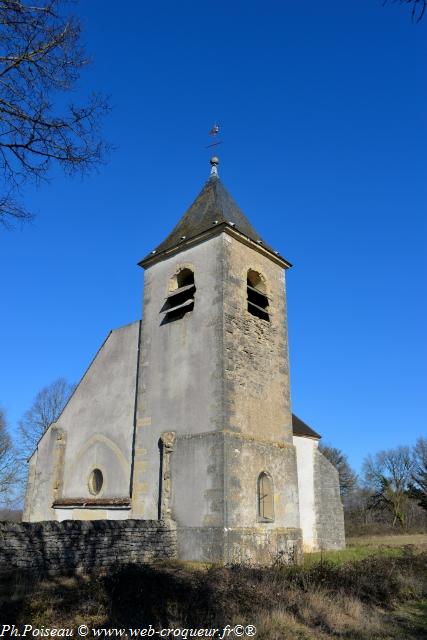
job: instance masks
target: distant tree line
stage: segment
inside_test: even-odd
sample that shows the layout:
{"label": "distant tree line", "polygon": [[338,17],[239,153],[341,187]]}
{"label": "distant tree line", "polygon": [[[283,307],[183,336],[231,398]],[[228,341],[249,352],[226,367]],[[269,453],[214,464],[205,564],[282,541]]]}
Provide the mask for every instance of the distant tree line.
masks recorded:
{"label": "distant tree line", "polygon": [[338,470],[341,495],[344,507],[347,533],[352,534],[389,530],[427,530],[427,438],[421,436],[413,447],[402,446],[378,452],[365,458],[360,478],[352,469],[345,454],[340,450],[331,446],[318,446],[321,451]]}

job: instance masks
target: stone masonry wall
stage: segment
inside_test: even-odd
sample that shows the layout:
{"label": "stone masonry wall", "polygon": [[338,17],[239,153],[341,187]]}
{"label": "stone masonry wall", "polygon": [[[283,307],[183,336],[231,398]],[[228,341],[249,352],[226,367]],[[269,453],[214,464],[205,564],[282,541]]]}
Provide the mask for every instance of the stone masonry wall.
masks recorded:
{"label": "stone masonry wall", "polygon": [[66,520],[62,522],[50,521],[35,523],[20,523],[0,522],[0,576],[18,570],[51,575],[63,573],[86,572],[105,569],[131,563],[142,564],[176,557],[176,530],[166,522],[135,520],[109,521],[105,520],[91,521]]}
{"label": "stone masonry wall", "polygon": [[340,495],[338,472],[322,453],[315,451],[314,458],[314,481],[317,539],[317,545],[319,549],[327,550],[345,548],[345,542],[344,519],[343,508]]}
{"label": "stone masonry wall", "polygon": [[[225,417],[227,429],[261,440],[292,444],[292,426],[290,401],[287,326],[287,319],[283,269],[269,259],[224,233],[225,259],[224,304],[224,357]],[[263,279],[269,302],[269,322],[252,315],[247,310],[247,277],[249,269],[259,273]]]}

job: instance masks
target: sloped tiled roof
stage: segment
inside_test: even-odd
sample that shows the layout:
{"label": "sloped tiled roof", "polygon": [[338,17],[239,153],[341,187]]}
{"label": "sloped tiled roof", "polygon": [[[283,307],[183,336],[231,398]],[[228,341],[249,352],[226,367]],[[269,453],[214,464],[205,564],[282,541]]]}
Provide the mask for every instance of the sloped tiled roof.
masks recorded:
{"label": "sloped tiled roof", "polygon": [[259,244],[268,251],[283,260],[285,260],[267,244],[262,239],[233,199],[217,176],[211,176],[196,199],[186,212],[172,231],[164,241],[158,245],[154,251],[143,259],[139,264],[141,265],[154,256],[158,256],[175,248],[191,239],[195,238],[206,232],[214,230],[219,225],[231,227],[251,240]]}
{"label": "sloped tiled roof", "polygon": [[292,414],[292,420],[293,434],[294,436],[305,437],[319,439],[322,437],[294,414]]}

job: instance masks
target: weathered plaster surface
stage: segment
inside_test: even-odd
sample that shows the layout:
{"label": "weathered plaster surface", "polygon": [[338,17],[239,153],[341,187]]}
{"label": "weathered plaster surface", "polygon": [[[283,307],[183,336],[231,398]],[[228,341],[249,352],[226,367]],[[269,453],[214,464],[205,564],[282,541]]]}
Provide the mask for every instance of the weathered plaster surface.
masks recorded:
{"label": "weathered plaster surface", "polygon": [[293,436],[293,440],[297,454],[298,483],[300,516],[300,522],[303,535],[303,545],[304,551],[312,551],[317,549],[317,537],[316,508],[314,482],[314,459],[318,444],[317,440],[310,438]]}
{"label": "weathered plaster surface", "polygon": [[[173,431],[178,435],[208,433],[222,428],[222,405],[223,399],[222,358],[222,239],[219,235],[211,241],[184,251],[168,259],[153,265],[145,271],[142,343],[138,395],[135,450],[135,466],[132,507],[135,517],[157,518],[159,510],[159,481],[160,453],[158,443],[163,432]],[[174,275],[183,267],[190,267],[194,271],[196,287],[194,309],[179,320],[164,324],[162,309]]]}
{"label": "weathered plaster surface", "polygon": [[[52,507],[53,501],[63,498],[92,498],[87,485],[92,468],[100,468],[104,476],[104,484],[98,498],[125,497],[130,495],[130,484],[135,402],[135,393],[139,329],[140,322],[135,322],[110,333],[85,374],[57,422],[50,427],[39,443],[30,461],[26,507],[24,519],[30,521],[55,519],[56,515]],[[124,518],[128,512],[122,512]]]}
{"label": "weathered plaster surface", "polygon": [[62,445],[64,435],[62,430],[58,429],[57,425],[52,425],[45,434],[39,443],[37,448],[30,460],[29,467],[25,506],[23,517],[23,521],[29,521],[48,520],[55,519],[55,513],[52,507],[53,501],[57,493],[58,479],[60,472],[57,465],[58,461],[58,456],[57,447]]}
{"label": "weathered plaster surface", "polygon": [[297,453],[299,504],[300,508],[300,519],[303,536],[303,546],[305,551],[312,551],[345,548],[345,542],[343,508],[340,495],[338,472],[318,449],[318,439],[302,437],[293,437]]}
{"label": "weathered plaster surface", "polygon": [[60,522],[67,520],[123,520],[129,518],[129,509],[103,509],[99,508],[95,509],[73,507],[75,508],[55,508],[55,519]]}

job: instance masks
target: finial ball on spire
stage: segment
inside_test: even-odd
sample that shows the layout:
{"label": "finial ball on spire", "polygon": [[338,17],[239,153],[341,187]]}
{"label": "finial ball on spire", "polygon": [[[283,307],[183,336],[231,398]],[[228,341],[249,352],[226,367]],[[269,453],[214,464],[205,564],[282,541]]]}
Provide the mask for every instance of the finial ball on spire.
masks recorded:
{"label": "finial ball on spire", "polygon": [[213,166],[217,166],[219,163],[219,158],[217,156],[213,156],[210,160],[210,164]]}

